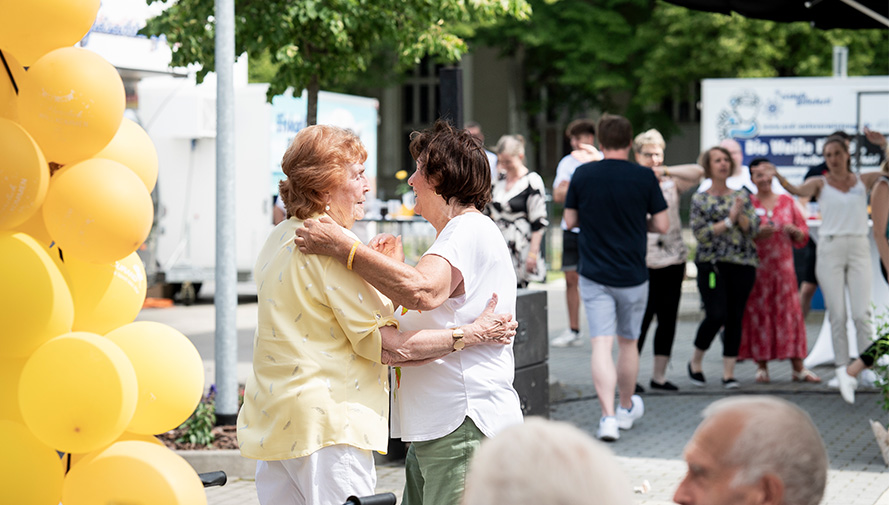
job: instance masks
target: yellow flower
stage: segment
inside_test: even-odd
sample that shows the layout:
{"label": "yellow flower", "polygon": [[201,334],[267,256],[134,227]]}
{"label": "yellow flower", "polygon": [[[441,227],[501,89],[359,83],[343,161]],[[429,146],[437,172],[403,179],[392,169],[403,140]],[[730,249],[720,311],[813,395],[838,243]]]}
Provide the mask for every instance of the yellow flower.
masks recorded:
{"label": "yellow flower", "polygon": [[406,170],[401,170],[395,173],[395,175],[396,179],[401,180],[405,180],[408,176],[408,174]]}

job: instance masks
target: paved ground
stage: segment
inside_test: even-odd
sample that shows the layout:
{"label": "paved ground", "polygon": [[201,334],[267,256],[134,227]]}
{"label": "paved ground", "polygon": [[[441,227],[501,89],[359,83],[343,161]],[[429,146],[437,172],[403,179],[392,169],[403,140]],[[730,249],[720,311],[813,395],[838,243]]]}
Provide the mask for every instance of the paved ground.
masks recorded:
{"label": "paved ground", "polygon": [[[678,393],[644,393],[646,415],[630,432],[622,432],[622,438],[610,446],[618,456],[634,487],[647,480],[652,488],[647,494],[636,494],[639,504],[667,504],[686,470],[681,457],[683,448],[699,421],[699,413],[709,403],[728,394],[718,384],[721,371],[721,348],[718,341],[704,359],[704,374],[711,380],[705,388],[697,388],[688,381],[684,367],[691,354],[694,334],[701,317],[697,293],[692,283],[687,283],[684,290],[672,365],[667,377],[681,388]],[[741,362],[736,371],[743,388],[729,394],[774,394],[794,402],[810,413],[826,442],[830,459],[830,471],[824,505],[889,505],[889,477],[868,423],[868,419],[887,420],[887,415],[880,410],[876,390],[859,389],[857,403],[851,406],[844,403],[837,392],[825,386],[790,382],[790,363],[773,363],[771,367],[772,385],[758,385],[753,382],[754,364]],[[600,413],[590,377],[589,346],[587,341],[582,347],[550,349],[549,361],[551,382],[558,382],[562,397],[552,404],[551,418],[570,422],[593,435]],[[160,321],[172,325],[193,339],[205,361],[209,383],[213,381],[213,307],[207,298],[195,306],[143,310],[138,319]],[[250,298],[250,286],[244,285],[240,289],[244,296],[238,312],[239,358],[239,377],[244,377],[249,368],[255,308]],[[233,480],[223,487],[207,490],[208,504],[213,505],[258,505],[252,480]],[[566,327],[564,284],[557,282],[539,288],[548,290],[548,331],[551,340]],[[400,462],[388,462],[378,466],[378,492],[394,492],[400,498],[404,475]],[[641,362],[640,383],[647,385],[651,370],[651,344],[647,343]],[[808,317],[808,333],[813,338],[818,334],[823,315],[816,312]],[[826,381],[833,376],[831,367],[824,366],[814,370]]]}

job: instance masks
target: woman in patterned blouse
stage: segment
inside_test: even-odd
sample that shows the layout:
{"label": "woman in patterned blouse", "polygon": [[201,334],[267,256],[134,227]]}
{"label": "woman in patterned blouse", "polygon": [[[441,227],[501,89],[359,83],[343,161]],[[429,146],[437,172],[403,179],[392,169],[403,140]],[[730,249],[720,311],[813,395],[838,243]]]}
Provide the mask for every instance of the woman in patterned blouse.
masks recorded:
{"label": "woman in patterned blouse", "polygon": [[544,230],[548,224],[545,200],[545,188],[542,178],[535,172],[531,172],[524,164],[525,154],[523,137],[519,135],[505,135],[499,139],[495,149],[498,156],[498,169],[505,173],[505,177],[495,183],[492,190],[492,200],[484,210],[496,223],[508,245],[519,288],[525,288],[530,281],[544,281],[546,273],[546,267],[540,252]]}
{"label": "woman in patterned blouse", "polygon": [[704,167],[705,175],[713,181],[708,191],[694,194],[691,203],[690,224],[698,243],[695,258],[698,287],[705,310],[705,317],[697,331],[692,359],[687,368],[692,383],[702,387],[705,383],[702,367],[703,357],[719,330],[724,327],[722,384],[725,389],[737,389],[739,384],[733,375],[741,340],[742,323],[746,302],[755,281],[758,262],[756,247],[753,238],[757,233],[758,227],[754,209],[745,191],[734,191],[727,187],[726,180],[734,169],[734,162],[729,152],[723,147],[714,147],[702,153],[699,164]]}

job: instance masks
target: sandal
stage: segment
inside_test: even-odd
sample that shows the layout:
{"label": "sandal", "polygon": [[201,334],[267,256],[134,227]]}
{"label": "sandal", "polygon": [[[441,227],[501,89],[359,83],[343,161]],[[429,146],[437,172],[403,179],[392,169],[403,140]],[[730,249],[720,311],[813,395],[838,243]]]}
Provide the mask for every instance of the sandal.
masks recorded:
{"label": "sandal", "polygon": [[755,383],[769,383],[770,381],[768,370],[767,368],[757,368],[755,374]]}
{"label": "sandal", "polygon": [[793,371],[792,376],[792,380],[795,382],[799,382],[820,383],[821,379],[809,369],[804,368],[799,371]]}

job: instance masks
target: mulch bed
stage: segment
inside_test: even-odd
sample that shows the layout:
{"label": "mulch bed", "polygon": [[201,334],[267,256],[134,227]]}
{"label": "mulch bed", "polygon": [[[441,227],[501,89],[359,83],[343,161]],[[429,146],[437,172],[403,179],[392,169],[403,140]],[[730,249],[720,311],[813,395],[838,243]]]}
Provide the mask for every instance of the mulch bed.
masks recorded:
{"label": "mulch bed", "polygon": [[176,440],[180,437],[183,430],[175,429],[163,434],[157,436],[165,445],[171,449],[178,450],[209,450],[238,449],[236,430],[236,426],[231,425],[213,427],[211,431],[214,436],[214,441],[210,446],[188,443],[177,443]]}

